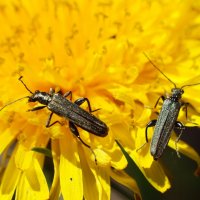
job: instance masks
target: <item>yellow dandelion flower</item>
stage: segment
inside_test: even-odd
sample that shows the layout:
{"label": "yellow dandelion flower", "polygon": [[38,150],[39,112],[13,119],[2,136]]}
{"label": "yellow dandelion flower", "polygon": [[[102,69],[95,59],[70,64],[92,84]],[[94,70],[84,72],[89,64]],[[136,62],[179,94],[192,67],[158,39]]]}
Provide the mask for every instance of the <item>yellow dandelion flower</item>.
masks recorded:
{"label": "yellow dandelion flower", "polygon": [[[115,141],[112,128],[112,116],[117,119],[120,109],[107,90],[118,77],[113,76],[113,69],[107,67],[109,61],[106,55],[106,45],[110,46],[113,41],[111,37],[113,33],[102,33],[103,20],[101,11],[103,7],[97,3],[60,1],[38,1],[33,4],[26,1],[1,2],[1,23],[4,27],[1,37],[1,77],[6,86],[2,88],[1,106],[5,105],[9,102],[27,95],[28,92],[17,79],[23,74],[23,81],[31,91],[38,90],[48,92],[49,88],[54,88],[63,92],[72,90],[73,100],[86,96],[90,101],[93,110],[100,109],[93,114],[108,125],[110,129],[109,135],[101,138],[79,129],[80,137],[83,142],[91,147],[92,151],[72,136],[67,123],[58,116],[53,116],[53,121],[57,120],[63,122],[65,126],[55,125],[48,129],[45,128],[45,122],[48,115],[48,110],[39,110],[35,113],[26,111],[38,106],[37,104],[28,104],[23,100],[5,108],[1,113],[1,153],[4,157],[4,165],[1,169],[2,174],[1,178],[0,199],[11,199],[15,193],[16,199],[58,199],[61,193],[64,199],[82,199],[83,195],[87,199],[110,199],[110,186],[111,168],[121,170],[126,167],[127,161]],[[43,171],[44,161],[44,156],[32,150],[34,148],[45,147],[49,144],[51,149],[54,166],[54,178],[49,191]],[[124,133],[128,130],[128,121],[126,126],[118,130]],[[12,151],[11,157],[6,165],[9,150]],[[85,11],[91,5],[90,12]],[[88,108],[83,104],[83,110]],[[127,117],[127,111],[122,116]],[[86,30],[90,27],[91,33]],[[12,179],[8,178],[12,173]],[[14,86],[15,89],[8,90]]]}
{"label": "yellow dandelion flower", "polygon": [[[0,102],[2,107],[15,100],[30,94],[18,80],[21,75],[25,83],[32,93],[36,90],[47,92],[52,88],[63,93],[72,91],[72,102],[81,97],[88,97],[95,116],[106,124],[109,128],[108,136],[100,137],[78,128],[81,138],[91,149],[81,143],[79,139],[71,133],[68,122],[59,116],[53,115],[52,121],[59,121],[64,125],[56,124],[48,129],[44,126],[50,112],[47,108],[33,112],[26,111],[38,106],[38,103],[27,103],[27,98],[6,107],[0,111],[0,142],[0,152],[2,156],[0,183],[0,199],[11,199],[15,195],[15,199],[57,199],[61,196],[65,199],[110,199],[110,177],[132,189],[140,197],[140,191],[136,182],[123,171],[127,165],[127,161],[116,141],[120,143],[135,162],[150,183],[160,192],[165,192],[170,186],[170,182],[162,166],[159,162],[153,160],[148,145],[137,151],[145,142],[145,127],[150,120],[157,118],[156,111],[160,112],[160,107],[152,109],[160,95],[170,92],[171,85],[162,74],[154,68],[144,55],[144,51],[167,76],[179,86],[198,82],[199,58],[198,35],[199,31],[199,5],[194,1],[185,1],[175,0],[172,5],[168,0],[143,1],[139,0],[132,1],[117,0],[81,1],[55,0],[30,2],[25,0],[11,0],[7,1],[0,1],[0,21],[2,28],[0,36],[1,95]],[[179,120],[190,126],[200,123],[199,112],[199,98],[193,98],[199,93],[200,85],[184,89],[183,101],[188,102],[192,105],[188,112],[191,123],[185,119],[184,109],[180,111]],[[34,147],[50,148],[54,167],[53,180],[49,188],[43,171],[45,159],[44,155],[32,150]],[[200,166],[200,157],[190,146],[181,141],[178,145],[179,151],[190,157]],[[168,145],[175,149],[174,142],[176,138],[173,134]],[[88,110],[87,105],[80,105],[83,109]],[[149,129],[149,140],[153,130]]]}

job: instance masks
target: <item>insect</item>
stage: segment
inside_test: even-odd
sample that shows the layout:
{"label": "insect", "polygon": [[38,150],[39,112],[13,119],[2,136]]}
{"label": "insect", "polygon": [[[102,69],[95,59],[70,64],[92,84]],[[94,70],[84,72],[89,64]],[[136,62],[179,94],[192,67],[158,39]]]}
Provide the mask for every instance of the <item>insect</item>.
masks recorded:
{"label": "insect", "polygon": [[[37,90],[33,93],[26,85],[22,80],[22,75],[19,79],[29,93],[31,93],[31,96],[29,96],[23,97],[5,105],[5,106],[0,109],[1,110],[7,106],[20,100],[26,98],[28,98],[28,102],[38,102],[44,105],[38,106],[33,108],[27,111],[33,111],[40,110],[46,108],[48,108],[51,112],[46,123],[46,127],[48,128],[57,123],[58,123],[62,124],[58,121],[51,123],[51,120],[54,113],[61,117],[65,118],[69,120],[69,127],[71,131],[80,141],[83,144],[87,147],[90,148],[90,146],[83,141],[80,136],[77,127],[79,127],[97,136],[101,137],[105,137],[108,133],[109,130],[106,124],[92,114],[91,113],[97,110],[92,111],[90,103],[88,99],[86,98],[81,98],[77,99],[74,103],[71,101],[72,97],[72,92],[70,91],[66,93],[63,95],[60,93],[55,93],[55,90],[51,88],[50,89],[49,93]],[[89,112],[85,111],[84,109],[79,106],[85,102],[87,102],[88,106]],[[70,100],[67,99],[68,95],[70,98]]]}
{"label": "insect", "polygon": [[[154,132],[151,143],[150,148],[151,155],[153,156],[154,160],[156,160],[161,157],[167,145],[171,135],[174,128],[179,128],[177,129],[183,130],[186,127],[179,121],[177,121],[178,115],[181,108],[181,107],[185,106],[186,110],[186,120],[187,118],[187,107],[190,103],[185,103],[181,101],[182,96],[184,92],[183,88],[186,87],[190,86],[199,85],[200,83],[191,84],[182,86],[181,88],[177,88],[176,84],[165,75],[149,58],[145,53],[145,55],[151,64],[169,81],[174,85],[174,88],[172,88],[170,97],[166,98],[162,95],[157,101],[155,107],[156,107],[161,97],[163,101],[163,104],[160,112],[158,118],[151,121],[147,124],[145,132],[146,138],[146,142],[148,142],[147,132],[149,127],[151,127],[155,126]],[[175,144],[177,143],[182,133],[182,131],[181,132]]]}

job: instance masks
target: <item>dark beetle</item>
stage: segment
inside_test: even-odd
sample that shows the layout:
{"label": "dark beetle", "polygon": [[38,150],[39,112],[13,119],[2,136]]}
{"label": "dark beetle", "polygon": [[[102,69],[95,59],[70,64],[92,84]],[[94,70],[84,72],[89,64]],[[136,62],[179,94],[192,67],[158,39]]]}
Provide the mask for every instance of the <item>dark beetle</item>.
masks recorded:
{"label": "dark beetle", "polygon": [[[171,96],[167,98],[163,96],[161,96],[163,103],[162,108],[160,112],[157,120],[153,120],[151,121],[147,124],[145,132],[146,136],[146,142],[148,142],[147,131],[149,127],[155,126],[154,132],[151,143],[151,147],[150,148],[151,154],[155,160],[162,156],[163,152],[167,145],[171,135],[174,128],[178,128],[182,130],[178,138],[179,140],[181,133],[182,135],[182,131],[185,127],[181,122],[177,121],[178,115],[180,110],[182,106],[186,106],[186,119],[187,117],[187,107],[188,103],[185,103],[181,101],[182,95],[184,93],[183,88],[187,86],[191,86],[200,84],[200,83],[193,84],[189,85],[185,85],[180,88],[177,88],[175,83],[170,80],[154,63],[150,60],[146,54],[145,55],[153,66],[171,82],[174,86],[174,87],[171,91]],[[159,98],[155,106],[155,108],[157,104],[160,98]],[[178,141],[177,139],[176,144]]]}
{"label": "dark beetle", "polygon": [[[108,134],[108,129],[107,125],[92,114],[90,113],[94,112],[91,108],[89,100],[86,98],[81,98],[77,99],[74,103],[67,99],[65,98],[69,96],[71,100],[72,96],[72,92],[70,91],[66,93],[63,95],[59,93],[55,93],[55,91],[51,88],[49,93],[43,92],[36,90],[34,93],[28,89],[28,88],[22,80],[22,75],[19,79],[25,87],[32,95],[18,99],[10,103],[9,103],[2,108],[0,110],[1,110],[5,107],[15,102],[24,98],[28,98],[28,102],[38,102],[44,105],[45,106],[39,106],[29,110],[30,111],[34,111],[42,109],[46,107],[51,111],[51,114],[50,114],[46,124],[46,127],[50,127],[56,123],[61,123],[58,121],[54,121],[56,122],[51,123],[51,118],[54,113],[61,117],[63,117],[69,120],[69,127],[71,131],[83,144],[89,148],[91,147],[85,143],[80,137],[78,130],[76,126],[77,126],[97,136],[104,137]],[[89,113],[80,107],[81,104],[85,102],[86,101],[89,109]]]}
{"label": "dark beetle", "polygon": [[[102,137],[106,136],[108,133],[108,128],[105,123],[100,120],[90,113],[93,111],[91,109],[90,104],[87,98],[80,98],[73,103],[64,97],[66,97],[69,95],[62,95],[59,93],[55,93],[52,89],[50,93],[35,91],[33,95],[29,97],[29,102],[38,102],[45,105],[45,106],[34,108],[29,111],[33,111],[47,107],[51,112],[56,114],[69,120],[71,124],[77,125],[79,127],[95,135]],[[89,109],[90,112],[88,112],[83,109],[78,105],[80,105],[86,101],[87,101]],[[45,127],[49,127],[51,126],[56,123],[50,124],[49,118]],[[51,120],[52,115],[50,113],[50,118]]]}
{"label": "dark beetle", "polygon": [[162,97],[163,101],[164,100],[161,111],[160,112],[157,120],[153,120],[148,123],[146,129],[146,139],[148,143],[147,134],[147,129],[150,127],[155,126],[154,132],[151,143],[151,147],[150,148],[151,154],[154,158],[156,161],[161,155],[162,157],[163,152],[167,145],[171,135],[172,131],[175,128],[179,128],[183,130],[184,126],[181,122],[177,121],[178,116],[180,109],[184,104],[185,103],[180,102],[181,96],[183,94],[183,90],[180,88],[172,88],[172,93],[170,97],[165,99]]}

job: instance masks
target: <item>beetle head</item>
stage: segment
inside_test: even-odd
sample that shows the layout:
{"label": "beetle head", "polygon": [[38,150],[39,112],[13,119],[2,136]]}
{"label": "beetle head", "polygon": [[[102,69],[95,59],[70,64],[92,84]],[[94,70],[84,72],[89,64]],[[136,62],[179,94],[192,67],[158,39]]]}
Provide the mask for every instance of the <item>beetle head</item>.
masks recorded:
{"label": "beetle head", "polygon": [[173,88],[171,91],[172,94],[171,97],[177,100],[181,99],[182,95],[184,92],[184,90],[180,88]]}

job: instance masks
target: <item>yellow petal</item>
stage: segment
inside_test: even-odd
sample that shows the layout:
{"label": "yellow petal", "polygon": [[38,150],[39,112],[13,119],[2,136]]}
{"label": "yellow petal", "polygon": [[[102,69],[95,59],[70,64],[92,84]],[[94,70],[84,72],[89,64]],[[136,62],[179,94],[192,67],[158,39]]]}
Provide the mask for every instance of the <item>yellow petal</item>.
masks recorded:
{"label": "yellow petal", "polygon": [[133,179],[127,174],[123,171],[119,171],[114,169],[111,170],[110,168],[110,174],[113,179],[120,183],[128,188],[132,191],[140,196],[140,192],[138,187],[136,181]]}
{"label": "yellow petal", "polygon": [[0,193],[0,199],[3,200],[11,200],[13,195],[19,180],[21,173],[22,172],[18,169],[16,167],[14,160],[15,151],[13,151],[13,154],[6,168],[1,182]]}
{"label": "yellow petal", "polygon": [[153,131],[152,129],[148,129],[148,137],[149,141],[150,142],[146,143],[145,135],[145,131],[146,127],[142,128],[140,128],[137,130],[136,139],[136,150],[131,152],[130,155],[133,160],[136,158],[137,158],[137,160],[140,164],[141,168],[142,167],[150,168],[152,164],[153,160],[153,158],[150,153],[150,144],[152,132]]}
{"label": "yellow petal", "polygon": [[126,159],[119,146],[115,143],[114,142],[113,149],[114,151],[110,153],[111,159],[112,157],[111,162],[111,166],[118,170],[126,168],[127,164],[128,164]]}
{"label": "yellow petal", "polygon": [[15,158],[16,167],[22,170],[27,170],[25,169],[29,168],[32,163],[32,159],[34,152],[27,149],[21,144],[19,142],[19,146],[18,144],[16,151]]}
{"label": "yellow petal", "polygon": [[98,167],[98,165],[93,168],[91,168],[92,171],[95,177],[97,186],[99,193],[98,199],[101,200],[101,199],[108,200],[110,199],[111,188],[110,185],[110,175],[108,175],[106,168]]}
{"label": "yellow petal", "polygon": [[72,136],[71,132],[67,132],[60,140],[60,149],[61,153],[60,160],[60,178],[61,190],[64,200],[72,199],[75,200],[82,200],[83,198],[83,193],[82,172],[79,157],[77,152],[77,140]]}
{"label": "yellow petal", "polygon": [[85,199],[89,200],[93,200],[97,199],[98,200],[101,195],[101,191],[103,190],[98,190],[97,183],[97,182],[94,175],[93,174],[90,167],[89,166],[86,157],[82,148],[82,146],[79,146],[79,150],[81,166],[83,175],[83,187],[84,195]]}
{"label": "yellow petal", "polygon": [[44,174],[37,160],[33,158],[32,165],[23,173],[16,191],[16,199],[25,200],[29,199],[30,200],[47,199],[49,198],[49,194],[48,187]]}
{"label": "yellow petal", "polygon": [[16,136],[12,131],[11,133],[11,131],[9,128],[5,130],[6,131],[1,132],[0,137],[0,142],[1,140],[0,145],[0,155],[4,149],[11,143]]}
{"label": "yellow petal", "polygon": [[104,151],[100,149],[97,148],[92,151],[94,152],[97,162],[97,164],[102,167],[104,167],[109,166],[111,161],[111,157]]}
{"label": "yellow petal", "polygon": [[143,172],[147,179],[151,184],[157,190],[163,193],[171,187],[169,180],[165,173],[163,169],[157,161],[154,161],[151,166],[150,168],[143,168],[142,172]]}
{"label": "yellow petal", "polygon": [[136,121],[135,123],[140,127],[142,127],[146,126],[148,120],[149,121],[150,121],[150,117],[152,112],[152,110],[148,108],[144,108],[144,106],[142,112],[139,113],[141,114],[137,116],[140,116]]}
{"label": "yellow petal", "polygon": [[55,200],[59,199],[60,190],[59,173],[59,158],[60,152],[58,140],[52,140],[51,146],[53,159],[54,167],[54,175],[53,182],[51,186],[50,195],[50,199]]}
{"label": "yellow petal", "polygon": [[[131,154],[129,155],[134,158],[134,161],[140,169],[146,178],[155,189],[163,193],[164,192],[171,187],[169,180],[165,173],[163,169],[157,161],[153,161],[153,159],[149,152],[148,155],[143,158],[146,159],[146,163],[142,161],[142,157],[135,152]],[[149,166],[150,162],[152,164]],[[147,158],[149,158],[149,162],[148,160]]]}

